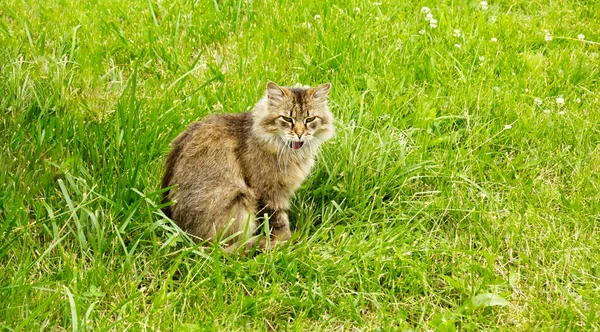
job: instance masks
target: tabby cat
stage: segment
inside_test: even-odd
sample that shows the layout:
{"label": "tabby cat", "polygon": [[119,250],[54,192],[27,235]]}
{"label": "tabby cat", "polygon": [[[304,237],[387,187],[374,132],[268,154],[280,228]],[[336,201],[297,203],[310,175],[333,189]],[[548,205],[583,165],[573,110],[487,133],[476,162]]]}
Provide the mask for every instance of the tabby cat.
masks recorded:
{"label": "tabby cat", "polygon": [[255,245],[260,226],[267,215],[271,238],[262,238],[258,244],[262,248],[267,248],[288,240],[291,236],[288,217],[290,198],[310,172],[320,145],[334,136],[333,116],[328,107],[327,98],[332,85],[327,83],[317,87],[283,87],[269,81],[264,97],[248,113],[210,115],[202,121],[192,124],[172,142],[172,149],[166,161],[166,170],[162,183],[163,188],[176,185],[175,189],[165,192],[164,200],[175,202],[164,210],[182,229],[190,234],[198,241],[206,240],[225,239],[229,250]]}

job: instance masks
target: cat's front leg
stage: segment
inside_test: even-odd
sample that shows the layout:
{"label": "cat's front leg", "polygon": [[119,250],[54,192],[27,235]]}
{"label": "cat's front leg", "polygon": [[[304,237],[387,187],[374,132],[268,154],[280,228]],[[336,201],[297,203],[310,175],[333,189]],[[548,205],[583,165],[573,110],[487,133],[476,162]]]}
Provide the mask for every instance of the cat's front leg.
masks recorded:
{"label": "cat's front leg", "polygon": [[271,248],[286,242],[291,238],[291,234],[288,217],[289,201],[287,198],[282,195],[270,195],[259,200],[259,211],[257,214],[262,219],[263,223],[268,221],[270,237],[266,239],[264,248],[272,247]]}
{"label": "cat's front leg", "polygon": [[284,242],[288,241],[291,237],[291,233],[289,225],[289,221],[287,211],[283,210],[276,210],[269,220],[270,231],[272,240],[280,242]]}

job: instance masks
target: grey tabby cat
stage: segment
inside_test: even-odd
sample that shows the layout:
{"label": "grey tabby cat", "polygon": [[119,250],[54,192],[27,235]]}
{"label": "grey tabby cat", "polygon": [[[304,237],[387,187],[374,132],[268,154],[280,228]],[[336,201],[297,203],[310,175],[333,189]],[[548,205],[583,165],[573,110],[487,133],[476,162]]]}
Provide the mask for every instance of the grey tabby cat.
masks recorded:
{"label": "grey tabby cat", "polygon": [[162,183],[163,189],[176,184],[178,188],[165,192],[165,201],[175,201],[165,211],[181,228],[199,240],[229,239],[227,250],[231,251],[241,247],[256,245],[256,234],[264,216],[268,216],[271,239],[264,238],[258,243],[261,248],[267,248],[288,240],[291,235],[288,218],[289,200],[309,173],[314,164],[314,158],[321,144],[334,136],[333,116],[328,107],[327,98],[332,84],[327,83],[317,87],[281,87],[269,81],[264,97],[257,103],[252,111],[246,113],[213,115],[191,125],[172,142],[172,149],[166,161],[166,170]]}

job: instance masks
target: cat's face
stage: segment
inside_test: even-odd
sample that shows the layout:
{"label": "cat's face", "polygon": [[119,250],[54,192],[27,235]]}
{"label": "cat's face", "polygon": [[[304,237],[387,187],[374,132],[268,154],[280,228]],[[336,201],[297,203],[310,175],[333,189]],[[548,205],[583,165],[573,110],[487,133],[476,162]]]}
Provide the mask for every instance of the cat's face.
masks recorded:
{"label": "cat's face", "polygon": [[271,135],[282,144],[293,150],[300,150],[315,146],[333,137],[334,133],[333,116],[327,105],[327,97],[331,88],[331,84],[327,83],[320,86],[311,88],[291,87],[281,87],[270,81],[267,85],[266,98],[266,109],[261,116],[259,125],[266,135]]}

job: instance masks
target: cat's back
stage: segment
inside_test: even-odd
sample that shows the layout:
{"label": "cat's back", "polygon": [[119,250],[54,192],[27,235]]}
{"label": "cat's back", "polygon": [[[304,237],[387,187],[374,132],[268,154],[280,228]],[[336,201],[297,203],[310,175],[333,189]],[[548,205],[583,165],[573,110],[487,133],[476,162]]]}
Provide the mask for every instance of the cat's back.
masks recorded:
{"label": "cat's back", "polygon": [[251,126],[251,117],[249,113],[242,113],[238,114],[222,114],[210,115],[198,122],[193,123],[181,134],[174,140],[172,144],[174,148],[180,145],[186,146],[186,153],[194,153],[196,149],[201,149],[205,148],[212,149],[237,148],[244,136]]}
{"label": "cat's back", "polygon": [[232,166],[237,163],[237,152],[243,142],[244,137],[250,129],[252,119],[249,113],[241,113],[237,114],[221,114],[211,115],[198,122],[193,123],[171,143],[172,147],[166,162],[166,171],[161,186],[166,187],[184,182],[190,177],[217,175],[227,169],[231,170]]}

